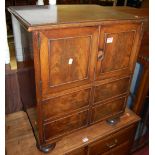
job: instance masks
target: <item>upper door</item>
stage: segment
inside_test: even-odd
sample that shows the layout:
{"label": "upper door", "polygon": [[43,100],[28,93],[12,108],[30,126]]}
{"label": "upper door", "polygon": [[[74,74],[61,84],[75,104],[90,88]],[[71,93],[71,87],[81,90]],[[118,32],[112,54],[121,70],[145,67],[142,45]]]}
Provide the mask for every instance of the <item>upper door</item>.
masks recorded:
{"label": "upper door", "polygon": [[97,62],[97,73],[96,78],[99,79],[109,78],[113,76],[128,75],[132,72],[136,57],[137,57],[139,38],[141,28],[140,24],[134,24],[128,23],[130,24],[121,24],[105,25],[101,27],[100,36],[99,48]]}
{"label": "upper door", "polygon": [[94,67],[97,50],[98,31],[97,27],[86,27],[82,28],[76,28],[58,29],[46,31],[40,31],[40,63],[41,73],[42,93],[42,97],[45,97],[52,93],[64,90],[85,84],[90,84],[93,79],[94,75]]}

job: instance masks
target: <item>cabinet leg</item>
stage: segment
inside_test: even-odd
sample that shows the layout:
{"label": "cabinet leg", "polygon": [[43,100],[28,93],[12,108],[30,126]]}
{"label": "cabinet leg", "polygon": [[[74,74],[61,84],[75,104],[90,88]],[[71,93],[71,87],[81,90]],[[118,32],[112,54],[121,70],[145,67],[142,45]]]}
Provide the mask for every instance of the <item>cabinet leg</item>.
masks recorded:
{"label": "cabinet leg", "polygon": [[116,124],[120,121],[120,117],[116,117],[118,118],[111,118],[106,120],[107,124],[111,125],[115,125]]}
{"label": "cabinet leg", "polygon": [[52,143],[54,144],[50,144],[46,146],[42,146],[37,144],[37,148],[41,151],[45,153],[47,153],[51,151],[55,148],[56,144],[57,143]]}

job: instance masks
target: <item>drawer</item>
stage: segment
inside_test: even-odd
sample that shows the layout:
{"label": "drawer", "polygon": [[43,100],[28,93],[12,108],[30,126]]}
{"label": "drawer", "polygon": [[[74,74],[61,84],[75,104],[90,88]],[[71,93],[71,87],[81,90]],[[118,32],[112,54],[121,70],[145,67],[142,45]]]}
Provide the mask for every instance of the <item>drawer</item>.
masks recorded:
{"label": "drawer", "polygon": [[116,147],[117,148],[112,149],[109,151],[105,153],[101,154],[102,155],[129,155],[130,154],[129,150],[130,148],[130,144],[128,141],[124,143],[123,144]]}
{"label": "drawer", "polygon": [[59,96],[55,98],[44,101],[42,105],[43,117],[44,121],[45,120],[49,118],[53,117],[57,115],[62,115],[66,113],[70,112],[77,109],[85,107],[89,105],[89,101],[91,90],[92,89],[87,89],[79,91],[73,93],[62,95],[64,96]]}
{"label": "drawer", "polygon": [[66,155],[87,155],[87,150],[84,146],[83,148],[80,148],[69,153],[65,154]]}
{"label": "drawer", "polygon": [[111,116],[119,114],[123,112],[124,112],[126,100],[126,97],[120,97],[122,98],[118,98],[113,101],[109,102],[101,102],[98,106],[98,104],[93,107],[92,110],[93,108],[92,112],[93,110],[92,115],[92,122],[95,122]]}
{"label": "drawer", "polygon": [[116,133],[107,138],[100,140],[94,143],[89,146],[89,155],[100,155],[120,145],[126,142],[130,142],[130,141],[133,137],[135,130],[135,126],[130,126],[132,127],[127,128]]}
{"label": "drawer", "polygon": [[76,113],[72,115],[67,116],[57,120],[44,124],[44,134],[45,140],[48,140],[59,137],[73,131],[87,126],[88,124],[88,110],[83,110],[85,111],[82,111],[78,113]]}
{"label": "drawer", "polygon": [[112,98],[118,96],[122,94],[128,93],[130,81],[130,78],[128,77],[126,78],[121,79],[114,81],[113,81],[109,83],[102,84],[95,87],[94,101],[95,103],[100,101]]}

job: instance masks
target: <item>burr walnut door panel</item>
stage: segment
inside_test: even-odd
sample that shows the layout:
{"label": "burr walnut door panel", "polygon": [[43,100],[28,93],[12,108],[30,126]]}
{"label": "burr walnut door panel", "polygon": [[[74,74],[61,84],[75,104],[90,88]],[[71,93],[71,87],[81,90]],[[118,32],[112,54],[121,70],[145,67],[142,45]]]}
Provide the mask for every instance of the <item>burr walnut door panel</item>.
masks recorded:
{"label": "burr walnut door panel", "polygon": [[105,25],[101,28],[100,39],[98,55],[97,68],[97,79],[102,79],[112,77],[112,76],[129,75],[132,73],[136,58],[138,53],[138,48],[140,24],[116,24],[114,25]]}
{"label": "burr walnut door panel", "polygon": [[41,74],[42,92],[42,96],[45,97],[52,93],[64,90],[84,84],[90,84],[93,79],[94,75],[94,67],[97,51],[98,30],[97,27],[86,27],[82,28],[72,28],[62,29],[47,31],[40,31],[40,60]]}

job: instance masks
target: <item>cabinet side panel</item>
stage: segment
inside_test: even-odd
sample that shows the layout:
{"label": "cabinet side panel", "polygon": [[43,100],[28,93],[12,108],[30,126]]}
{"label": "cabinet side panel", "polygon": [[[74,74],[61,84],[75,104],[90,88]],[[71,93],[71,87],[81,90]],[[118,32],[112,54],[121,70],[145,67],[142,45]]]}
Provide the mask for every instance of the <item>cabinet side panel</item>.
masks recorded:
{"label": "cabinet side panel", "polygon": [[[36,93],[35,78],[34,67],[33,50],[32,33],[28,32],[20,25],[19,26],[19,31],[18,35],[20,36],[21,40],[21,42],[15,42],[16,50],[17,68],[18,81],[19,85],[21,102],[22,102],[23,106],[24,109],[27,114],[31,124],[34,131],[37,131],[36,124],[37,117],[36,108]],[[18,37],[16,33],[15,32],[15,37]],[[19,54],[20,56],[21,59],[19,59]],[[36,133],[38,132],[33,132]],[[34,134],[37,135],[39,134]]]}

